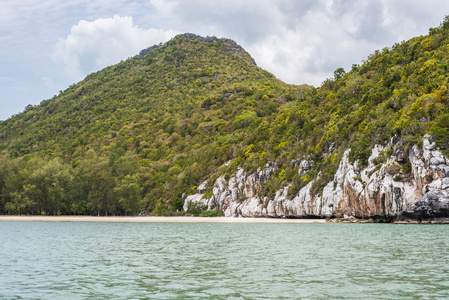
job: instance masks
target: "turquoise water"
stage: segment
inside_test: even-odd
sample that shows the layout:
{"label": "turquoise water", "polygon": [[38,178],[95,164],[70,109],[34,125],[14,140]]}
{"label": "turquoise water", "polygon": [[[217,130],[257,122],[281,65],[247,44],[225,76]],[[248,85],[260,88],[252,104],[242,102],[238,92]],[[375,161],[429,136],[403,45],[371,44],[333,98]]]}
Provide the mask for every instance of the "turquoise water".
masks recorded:
{"label": "turquoise water", "polygon": [[440,299],[449,298],[449,226],[441,225],[343,224],[228,224],[206,223],[76,223],[54,222],[0,222],[0,299],[256,299]]}

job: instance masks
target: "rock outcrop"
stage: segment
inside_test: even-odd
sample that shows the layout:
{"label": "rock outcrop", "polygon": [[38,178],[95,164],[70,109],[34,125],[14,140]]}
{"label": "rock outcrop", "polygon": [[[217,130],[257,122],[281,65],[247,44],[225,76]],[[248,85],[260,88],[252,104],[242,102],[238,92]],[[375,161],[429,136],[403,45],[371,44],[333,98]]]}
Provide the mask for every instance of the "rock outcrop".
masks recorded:
{"label": "rock outcrop", "polygon": [[152,46],[147,48],[140,51],[139,53],[139,57],[142,58],[147,55],[151,53],[159,47],[158,45],[154,45]]}
{"label": "rock outcrop", "polygon": [[448,158],[441,154],[441,152],[435,149],[434,143],[430,143],[428,139],[424,139],[423,144],[423,150],[422,154],[416,145],[411,151],[410,160],[413,167],[413,175],[417,179],[418,187],[422,194],[422,197],[412,205],[408,206],[399,216],[399,220],[416,220],[420,221],[425,220],[446,219],[449,223],[449,173]]}
{"label": "rock outcrop", "polygon": [[[204,37],[196,34],[189,33],[186,33],[175,36],[172,40],[177,39],[183,39],[191,41],[196,40],[200,42],[207,43],[218,42],[224,44],[228,47],[230,53],[232,53],[238,56],[243,57],[248,56],[250,59],[252,64],[257,65],[254,59],[245,51],[243,47],[239,46],[236,42],[230,39],[222,38],[218,38],[214,36],[208,36]],[[160,45],[154,45],[145,49],[141,50],[139,53],[139,57],[142,58],[151,53],[155,50],[159,48],[162,44]]]}
{"label": "rock outcrop", "polygon": [[[373,148],[366,168],[360,168],[356,162],[350,163],[349,158],[350,150],[346,150],[340,162],[338,169],[330,182],[316,195],[312,195],[311,190],[316,179],[305,186],[292,198],[288,198],[288,186],[277,191],[272,199],[258,195],[263,186],[269,182],[270,176],[276,169],[275,163],[267,164],[264,169],[258,169],[254,174],[248,174],[241,168],[227,181],[224,177],[220,177],[214,182],[212,197],[204,197],[202,190],[206,184],[201,184],[197,194],[188,196],[185,200],[184,208],[187,212],[191,203],[199,203],[224,210],[225,216],[258,217],[283,217],[298,218],[302,217],[373,218],[384,220],[424,220],[434,218],[449,218],[449,172],[448,159],[425,137],[422,148],[415,145],[407,149],[402,141],[390,146],[394,149],[389,157],[385,157],[386,149],[378,145]],[[291,162],[297,166],[299,175],[305,175],[313,166],[313,162],[306,160],[298,160]],[[410,164],[406,173],[401,174],[405,164]],[[385,158],[379,163],[380,157]]]}

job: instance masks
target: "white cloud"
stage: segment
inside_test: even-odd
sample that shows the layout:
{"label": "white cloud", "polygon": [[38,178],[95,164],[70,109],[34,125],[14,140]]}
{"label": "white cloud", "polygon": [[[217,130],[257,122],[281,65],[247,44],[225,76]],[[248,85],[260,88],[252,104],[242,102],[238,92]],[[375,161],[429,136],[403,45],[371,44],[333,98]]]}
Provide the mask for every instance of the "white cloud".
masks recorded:
{"label": "white cloud", "polygon": [[325,78],[332,77],[334,70],[340,66],[348,70],[352,64],[358,64],[375,50],[383,48],[414,36],[427,33],[428,28],[437,26],[444,16],[437,16],[435,8],[442,12],[449,10],[449,2],[442,0],[428,0],[426,5],[419,1],[403,0],[392,1],[380,0],[250,0],[243,1],[237,0],[222,1],[213,0],[152,0],[151,2],[165,21],[164,26],[183,32],[191,32],[232,38],[244,47],[255,59],[259,66],[273,73],[279,78],[289,83],[299,84],[304,83],[319,85]]}
{"label": "white cloud", "polygon": [[72,27],[71,32],[66,39],[61,39],[57,45],[53,56],[55,60],[63,62],[69,72],[85,74],[101,69],[109,65],[117,63],[137,54],[141,50],[152,45],[168,39],[175,35],[176,31],[171,30],[149,29],[142,29],[134,25],[132,17],[121,17],[117,15],[111,18],[100,18],[91,22],[83,20],[76,25]]}

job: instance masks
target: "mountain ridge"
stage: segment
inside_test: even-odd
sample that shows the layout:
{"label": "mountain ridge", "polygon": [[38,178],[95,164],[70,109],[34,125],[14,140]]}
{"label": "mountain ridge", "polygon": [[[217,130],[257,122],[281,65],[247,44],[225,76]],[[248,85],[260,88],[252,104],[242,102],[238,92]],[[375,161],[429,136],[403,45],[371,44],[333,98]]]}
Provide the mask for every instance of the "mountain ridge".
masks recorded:
{"label": "mountain ridge", "polygon": [[[193,33],[183,33],[185,34],[180,34],[176,36],[172,39],[166,43],[158,45],[154,45],[144,49],[139,52],[140,59],[146,55],[151,53],[156,49],[163,46],[168,43],[174,40],[181,39],[185,39],[189,41],[197,41],[207,43],[211,43],[216,41],[221,43],[226,44],[230,47],[230,52],[237,55],[241,57],[246,56],[251,56],[243,48],[234,41],[230,39],[224,38],[218,38],[215,36],[208,36],[204,37]],[[253,63],[257,66],[257,64],[254,59],[251,58]]]}

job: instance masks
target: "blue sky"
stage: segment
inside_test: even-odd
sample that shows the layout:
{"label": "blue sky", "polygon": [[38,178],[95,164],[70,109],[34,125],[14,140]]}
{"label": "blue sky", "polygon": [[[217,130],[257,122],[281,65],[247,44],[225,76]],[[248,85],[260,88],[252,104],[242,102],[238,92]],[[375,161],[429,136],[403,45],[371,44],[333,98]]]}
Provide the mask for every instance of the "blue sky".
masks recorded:
{"label": "blue sky", "polygon": [[177,34],[186,32],[234,39],[254,57],[258,65],[287,83],[319,85],[325,79],[333,76],[333,71],[340,66],[348,70],[353,63],[359,63],[375,50],[384,48],[415,36],[427,34],[430,27],[437,27],[449,11],[449,1],[440,0],[230,0],[65,0],[1,0],[0,8],[0,121],[22,111],[29,104],[36,105],[81,80],[88,74],[136,55],[141,49],[169,40]]}

